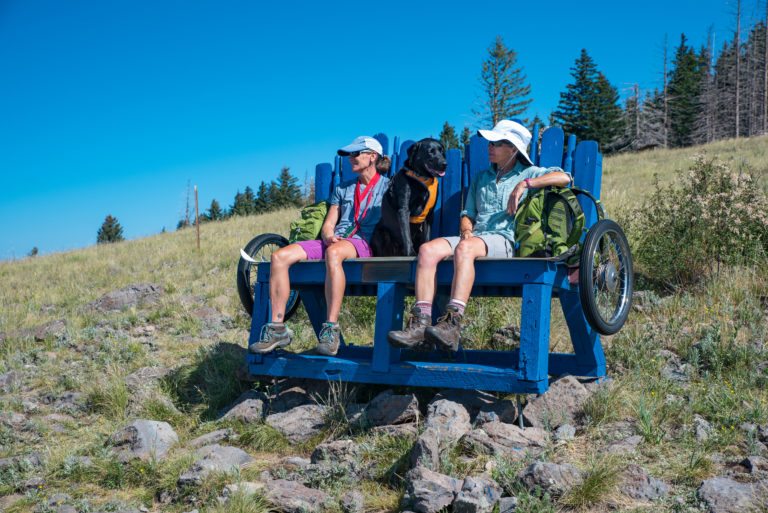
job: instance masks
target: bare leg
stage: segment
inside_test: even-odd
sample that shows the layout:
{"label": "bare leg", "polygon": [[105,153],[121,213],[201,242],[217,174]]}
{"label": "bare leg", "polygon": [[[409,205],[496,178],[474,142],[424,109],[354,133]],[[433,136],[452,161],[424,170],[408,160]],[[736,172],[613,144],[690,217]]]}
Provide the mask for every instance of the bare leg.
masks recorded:
{"label": "bare leg", "polygon": [[448,241],[442,238],[438,238],[424,244],[420,247],[417,264],[415,291],[416,301],[425,301],[432,302],[434,298],[435,292],[436,268],[439,262],[452,254],[451,246]]}
{"label": "bare leg", "polygon": [[271,257],[270,282],[270,298],[272,311],[271,322],[284,322],[286,304],[290,293],[290,285],[288,271],[290,266],[299,261],[307,259],[307,255],[303,248],[297,244],[291,244],[274,252]]}
{"label": "bare leg", "polygon": [[454,276],[452,284],[451,298],[456,299],[465,303],[468,301],[475,278],[475,273],[474,262],[476,258],[486,256],[487,250],[486,246],[482,239],[475,237],[460,241],[456,249],[454,256]]}
{"label": "bare leg", "polygon": [[346,285],[346,278],[342,266],[342,262],[349,258],[356,258],[357,252],[353,244],[344,240],[342,240],[331,245],[327,248],[325,257],[327,271],[325,285],[325,292],[327,307],[327,320],[331,322],[337,322],[339,315]]}

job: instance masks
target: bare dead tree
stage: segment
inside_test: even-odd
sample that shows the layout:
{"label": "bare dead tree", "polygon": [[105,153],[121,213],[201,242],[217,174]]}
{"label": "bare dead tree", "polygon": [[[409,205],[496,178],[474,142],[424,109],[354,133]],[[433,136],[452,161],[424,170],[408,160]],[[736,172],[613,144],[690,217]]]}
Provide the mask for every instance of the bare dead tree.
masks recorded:
{"label": "bare dead tree", "polygon": [[764,56],[763,69],[764,73],[763,80],[763,126],[762,124],[763,133],[768,133],[768,1],[766,1],[766,11],[764,29]]}
{"label": "bare dead tree", "polygon": [[736,9],[736,27],[734,44],[736,55],[736,66],[735,77],[736,81],[735,88],[735,137],[738,138],[740,130],[740,70],[741,62],[740,39],[741,0],[737,0]]}

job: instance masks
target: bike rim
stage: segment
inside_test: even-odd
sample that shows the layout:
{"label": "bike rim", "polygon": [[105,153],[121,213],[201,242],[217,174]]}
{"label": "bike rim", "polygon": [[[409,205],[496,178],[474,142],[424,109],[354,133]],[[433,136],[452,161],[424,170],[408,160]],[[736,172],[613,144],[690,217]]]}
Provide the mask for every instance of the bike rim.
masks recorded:
{"label": "bike rim", "polygon": [[593,289],[593,299],[596,312],[602,320],[608,324],[613,324],[621,317],[626,308],[629,297],[629,252],[622,244],[617,233],[613,231],[607,231],[599,239],[593,259],[592,277]]}
{"label": "bike rim", "polygon": [[276,243],[268,243],[262,245],[257,252],[256,252],[250,256],[257,262],[249,265],[246,271],[246,274],[248,281],[252,297],[254,292],[257,279],[257,272],[258,264],[261,263],[270,262],[273,253],[282,247]]}

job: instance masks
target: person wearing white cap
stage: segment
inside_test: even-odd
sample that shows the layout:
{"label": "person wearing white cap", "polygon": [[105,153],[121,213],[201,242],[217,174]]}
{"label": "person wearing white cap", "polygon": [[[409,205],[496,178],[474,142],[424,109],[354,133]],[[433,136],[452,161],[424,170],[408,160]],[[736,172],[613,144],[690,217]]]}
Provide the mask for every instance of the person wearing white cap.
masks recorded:
{"label": "person wearing white cap", "polygon": [[251,352],[259,354],[267,353],[291,343],[293,333],[284,323],[285,308],[290,292],[288,267],[301,260],[319,260],[325,258],[326,266],[325,292],[327,307],[327,320],[320,331],[317,349],[318,354],[333,356],[337,353],[340,342],[340,331],[338,320],[346,283],[342,262],[349,258],[373,256],[368,241],[381,216],[381,200],[389,182],[385,175],[391,167],[391,160],[383,154],[382,145],[373,137],[359,136],[350,144],[338,150],[338,155],[348,157],[353,172],[359,177],[341,184],[334,189],[329,202],[330,206],[322,227],[320,240],[302,241],[289,245],[274,252],[271,257],[270,284],[271,321],[264,326],[259,341],[248,346]]}
{"label": "person wearing white cap", "polygon": [[[514,214],[529,189],[551,186],[566,186],[572,178],[559,167],[543,168],[533,165],[527,151],[532,136],[524,126],[513,120],[501,120],[490,130],[479,130],[478,134],[487,140],[491,167],[475,177],[470,185],[464,209],[460,214],[460,236],[438,238],[421,246],[418,257],[415,290],[416,300],[405,330],[389,332],[388,338],[391,345],[398,347],[429,350],[434,347],[445,350],[457,350],[460,340],[462,317],[473,286],[475,274],[474,261],[479,257],[505,258],[514,256]],[[445,313],[435,326],[431,326],[432,303],[435,292],[435,276],[437,264],[450,255],[454,255],[454,274],[450,299]]]}

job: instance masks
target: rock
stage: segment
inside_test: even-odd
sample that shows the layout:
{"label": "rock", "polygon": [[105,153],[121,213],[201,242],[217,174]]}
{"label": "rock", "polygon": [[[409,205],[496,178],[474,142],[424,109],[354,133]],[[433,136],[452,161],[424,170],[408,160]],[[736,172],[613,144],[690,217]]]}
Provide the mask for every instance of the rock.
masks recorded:
{"label": "rock", "polygon": [[758,426],[758,431],[757,429],[759,441],[760,441],[764,443],[768,443],[768,424],[760,426]]}
{"label": "rock", "polygon": [[363,494],[359,491],[355,490],[354,491],[350,491],[344,494],[341,499],[341,506],[344,513],[365,513],[365,503]]}
{"label": "rock", "polygon": [[417,467],[407,472],[405,477],[406,491],[402,503],[403,507],[412,509],[415,513],[436,513],[450,506],[461,489],[462,485],[460,480],[432,471],[424,467]]}
{"label": "rock", "polygon": [[144,283],[131,285],[126,287],[106,294],[100,298],[86,305],[86,309],[94,311],[104,312],[117,311],[130,307],[149,306],[157,303],[164,292],[163,287],[157,284]]}
{"label": "rock", "polygon": [[477,477],[466,477],[458,494],[453,504],[453,509],[454,513],[490,513],[500,498],[502,493],[502,488],[494,481],[488,477],[479,476]]}
{"label": "rock", "polygon": [[498,422],[491,422],[486,424],[481,428],[469,432],[464,438],[462,442],[465,446],[479,453],[489,454],[519,459],[523,457],[528,453],[537,454],[545,446],[547,439],[547,434],[543,429],[530,427],[522,429],[515,425]]}
{"label": "rock", "polygon": [[7,394],[15,391],[19,389],[22,384],[22,376],[20,372],[14,371],[10,371],[0,375],[0,392]]}
{"label": "rock", "polygon": [[573,440],[575,436],[576,431],[575,427],[569,424],[564,424],[557,428],[554,434],[555,441],[566,441]]}
{"label": "rock", "polygon": [[163,460],[172,446],[178,442],[178,436],[168,423],[139,419],[126,426],[111,436],[108,443],[114,447],[120,461],[126,462],[136,458],[146,461],[153,459]]}
{"label": "rock", "polygon": [[520,479],[529,490],[533,491],[537,488],[549,493],[554,498],[559,498],[574,486],[580,483],[583,478],[582,472],[575,467],[569,464],[557,464],[549,462],[534,462],[521,472]]}
{"label": "rock", "polygon": [[300,470],[306,468],[313,463],[309,459],[296,456],[290,456],[284,458],[280,460],[281,466]]}
{"label": "rock", "polygon": [[620,489],[623,494],[635,500],[648,501],[653,501],[665,497],[669,491],[669,487],[663,482],[650,476],[642,467],[632,464],[627,467],[623,473]]}
{"label": "rock", "polygon": [[517,410],[515,405],[512,401],[506,400],[500,400],[488,392],[469,390],[450,389],[439,393],[433,398],[432,403],[444,399],[458,403],[464,406],[470,415],[470,422],[477,424],[481,424],[491,421],[498,421],[508,423],[513,423],[517,417]]}
{"label": "rock", "polygon": [[426,428],[418,438],[412,450],[410,458],[412,468],[421,465],[436,471],[439,467],[440,453],[451,447],[466,433],[471,429],[470,417],[465,407],[459,403],[444,399],[440,399],[429,404],[425,424]]}
{"label": "rock", "polygon": [[745,467],[750,473],[762,473],[768,472],[768,461],[765,457],[752,455],[748,457],[741,462],[741,465]]}
{"label": "rock", "polygon": [[56,493],[50,497],[47,501],[48,507],[53,507],[63,505],[72,499],[68,494],[62,493]]}
{"label": "rock", "polygon": [[426,429],[417,439],[412,448],[410,454],[410,467],[422,466],[432,470],[438,470],[440,465],[440,460],[441,442],[439,433],[434,429]]}
{"label": "rock", "polygon": [[698,414],[694,416],[693,423],[695,435],[698,442],[703,442],[707,440],[711,434],[713,429],[710,423]]}
{"label": "rock", "polygon": [[511,347],[519,346],[521,333],[519,327],[515,325],[509,325],[499,329],[491,336],[494,347],[497,347],[505,345]]}
{"label": "rock", "polygon": [[365,421],[371,426],[377,426],[415,422],[419,420],[420,414],[418,407],[418,400],[414,394],[400,395],[394,394],[392,390],[388,390],[376,396],[368,405],[364,413]]}
{"label": "rock", "polygon": [[633,291],[632,302],[632,306],[635,311],[644,312],[660,304],[660,297],[655,292],[648,290]]}
{"label": "rock", "polygon": [[372,433],[396,437],[405,437],[409,438],[416,437],[418,430],[417,424],[413,423],[408,424],[403,424],[379,426],[374,427],[370,430]]}
{"label": "rock", "polygon": [[350,440],[339,440],[325,443],[323,443],[317,446],[311,455],[311,464],[328,464],[336,466],[347,466],[352,468],[356,467],[360,457],[360,450],[357,444]]}
{"label": "rock", "polygon": [[499,501],[499,513],[514,513],[517,509],[518,503],[518,499],[515,497],[502,497]]}
{"label": "rock", "polygon": [[634,435],[627,438],[613,442],[605,447],[604,452],[611,454],[622,455],[626,455],[633,454],[636,450],[637,446],[643,441],[643,437],[639,435]]}
{"label": "rock", "polygon": [[155,335],[157,328],[153,325],[139,325],[141,326],[136,326],[131,329],[130,334],[134,337],[150,337]]}
{"label": "rock", "polygon": [[42,490],[45,486],[45,481],[43,477],[38,476],[34,476],[23,482],[22,488],[28,491],[38,491]]}
{"label": "rock", "polygon": [[66,339],[67,331],[66,321],[63,318],[58,320],[55,320],[34,328],[34,339],[40,342],[48,340],[62,340]]}
{"label": "rock", "polygon": [[129,390],[134,392],[142,388],[154,386],[161,380],[167,376],[172,372],[172,369],[164,367],[143,367],[125,377],[124,381]]}
{"label": "rock", "polygon": [[325,416],[327,409],[323,406],[312,404],[305,404],[307,405],[298,406],[286,412],[269,415],[266,419],[266,423],[281,432],[292,443],[301,443],[306,441],[321,432],[325,425]]}
{"label": "rock", "polygon": [[25,500],[27,498],[23,495],[17,494],[13,494],[0,497],[0,512],[8,510],[13,506],[20,502]]}
{"label": "rock", "polygon": [[202,483],[203,479],[213,472],[231,472],[236,471],[246,464],[255,460],[252,457],[238,448],[213,444],[199,449],[195,454],[199,457],[192,465],[190,469],[179,478],[178,483],[180,486],[189,485],[196,486]]}
{"label": "rock", "polygon": [[527,424],[536,427],[554,429],[564,424],[576,425],[577,414],[581,411],[584,403],[590,395],[586,388],[573,376],[565,376],[552,383],[547,392],[528,402],[522,411]]}
{"label": "rock", "polygon": [[267,396],[262,392],[250,390],[244,393],[225,411],[221,414],[220,419],[225,420],[238,420],[244,423],[257,423],[262,421],[265,410],[265,406],[268,400]]}
{"label": "rock", "polygon": [[78,511],[75,507],[71,505],[66,504],[60,506],[56,508],[55,513],[78,513]]}
{"label": "rock", "polygon": [[22,408],[24,412],[24,413],[29,414],[34,412],[38,410],[39,406],[36,402],[28,400],[22,400]]}
{"label": "rock", "polygon": [[265,484],[265,498],[271,502],[277,509],[286,513],[307,513],[327,511],[332,506],[333,502],[332,498],[324,492],[309,488],[300,483],[281,479],[268,481]]}
{"label": "rock", "polygon": [[308,392],[298,386],[294,386],[280,392],[270,401],[269,408],[269,412],[273,414],[286,412],[300,406],[314,403]]}
{"label": "rock", "polygon": [[11,469],[23,471],[40,467],[43,463],[40,453],[35,452],[24,455],[20,455],[12,457],[0,458],[0,471]]}
{"label": "rock", "polygon": [[12,428],[19,430],[23,428],[27,422],[27,417],[20,413],[16,412],[4,411],[0,411],[0,423]]}
{"label": "rock", "polygon": [[740,513],[758,510],[766,504],[759,504],[768,494],[768,482],[748,483],[741,483],[726,477],[716,477],[704,481],[696,492],[698,496],[706,505],[711,513]]}
{"label": "rock", "polygon": [[210,445],[229,440],[233,437],[234,431],[229,428],[224,429],[219,429],[196,438],[187,443],[187,447],[195,449],[208,445]]}
{"label": "rock", "polygon": [[206,329],[218,331],[224,328],[232,327],[232,319],[213,308],[208,306],[203,306],[192,310],[191,315],[201,321]]}
{"label": "rock", "polygon": [[222,492],[222,496],[226,498],[232,497],[234,495],[241,494],[244,496],[250,496],[259,494],[263,491],[265,487],[264,483],[254,482],[237,482],[239,483],[229,484],[225,486]]}

